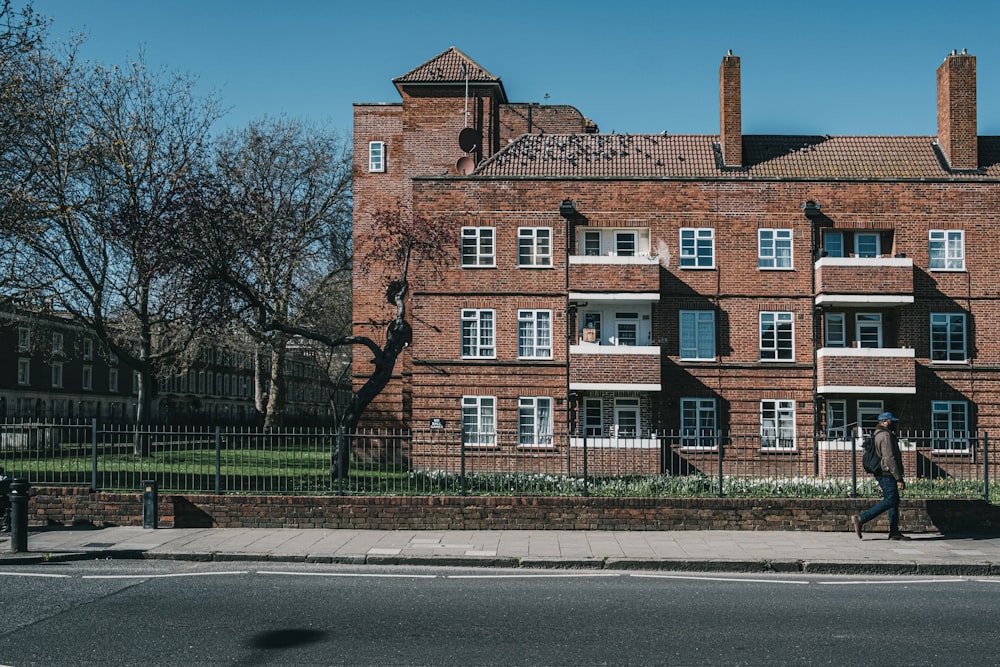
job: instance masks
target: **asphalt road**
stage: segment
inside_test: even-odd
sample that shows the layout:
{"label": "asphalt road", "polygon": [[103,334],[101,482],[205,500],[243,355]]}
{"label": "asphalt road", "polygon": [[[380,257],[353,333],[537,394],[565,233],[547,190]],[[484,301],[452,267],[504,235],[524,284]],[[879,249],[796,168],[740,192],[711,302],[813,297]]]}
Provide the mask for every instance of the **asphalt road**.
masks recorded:
{"label": "asphalt road", "polygon": [[0,569],[4,602],[0,611],[0,663],[7,665],[460,665],[877,665],[997,664],[1000,659],[1000,581],[995,578],[838,577],[763,575],[757,576],[591,571],[535,571],[359,567],[278,563],[194,563],[171,561],[92,561]]}

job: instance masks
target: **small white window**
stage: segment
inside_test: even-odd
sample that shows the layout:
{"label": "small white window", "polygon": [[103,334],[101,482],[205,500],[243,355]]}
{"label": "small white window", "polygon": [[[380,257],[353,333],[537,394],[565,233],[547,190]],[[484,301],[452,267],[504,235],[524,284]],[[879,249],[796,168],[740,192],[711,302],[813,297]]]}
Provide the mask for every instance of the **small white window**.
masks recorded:
{"label": "small white window", "polygon": [[369,143],[369,172],[378,173],[383,173],[386,169],[386,151],[385,142],[381,141],[373,141]]}
{"label": "small white window", "polygon": [[615,242],[616,254],[619,256],[635,256],[637,253],[638,244],[636,231],[620,231],[615,233]]}
{"label": "small white window", "polygon": [[82,368],[82,379],[81,384],[83,390],[89,391],[93,389],[93,367],[89,365],[84,365]]}
{"label": "small white window", "polygon": [[84,360],[93,360],[93,338],[85,337],[82,342],[82,354]]}
{"label": "small white window", "polygon": [[54,332],[52,335],[52,354],[62,354],[64,349],[64,338],[62,332]]}
{"label": "small white window", "polygon": [[462,396],[462,441],[464,445],[481,446],[493,446],[496,441],[496,398],[491,396]]}
{"label": "small white window", "polygon": [[844,239],[844,234],[839,231],[823,231],[823,249],[828,257],[841,258],[845,256]]}
{"label": "small white window", "polygon": [[17,377],[18,385],[25,386],[30,385],[31,374],[30,365],[30,359],[26,358],[20,358],[18,361],[18,373]]}
{"label": "small white window", "polygon": [[866,233],[856,233],[854,237],[854,248],[855,256],[859,258],[877,258],[881,256],[880,233]]}
{"label": "small white window", "polygon": [[109,369],[109,374],[108,391],[112,393],[118,393],[118,376],[119,376],[117,367]]}
{"label": "small white window", "polygon": [[794,361],[793,313],[789,312],[760,312],[759,317],[759,338],[760,360],[765,361]]}
{"label": "small white window", "polygon": [[518,265],[524,267],[552,267],[552,252],[551,229],[540,227],[518,228]]}
{"label": "small white window", "polygon": [[23,352],[29,351],[31,347],[31,330],[26,327],[19,327],[18,332],[18,351]]}
{"label": "small white window", "polygon": [[758,229],[758,267],[762,269],[792,269],[792,229]]}
{"label": "small white window", "polygon": [[760,405],[761,449],[793,450],[795,446],[795,417],[794,402],[790,400],[761,400]]}
{"label": "small white window", "polygon": [[681,228],[680,233],[680,268],[714,268],[714,228]]}
{"label": "small white window", "polygon": [[461,314],[461,332],[462,358],[495,358],[495,311],[484,309],[464,309]]}
{"label": "small white window", "polygon": [[552,315],[550,310],[518,310],[518,358],[537,358],[552,359]]}
{"label": "small white window", "polygon": [[51,365],[51,386],[54,388],[63,388],[63,364],[60,362],[53,362]]}
{"label": "small white window", "polygon": [[685,360],[710,360],[715,358],[715,326],[714,311],[705,310],[701,311],[695,311],[681,310],[680,315],[680,359]]}
{"label": "small white window", "polygon": [[553,445],[553,428],[552,399],[547,397],[520,397],[518,407],[518,445],[523,446],[543,446],[548,447]]}
{"label": "small white window", "polygon": [[963,362],[967,361],[966,342],[966,326],[964,313],[930,313],[930,324],[931,360],[938,362]]}
{"label": "small white window", "polygon": [[827,313],[825,316],[825,346],[841,348],[846,346],[846,334],[845,315],[842,313]]}
{"label": "small white window", "polygon": [[933,270],[964,270],[964,230],[929,230],[929,268]]}
{"label": "small white window", "polygon": [[463,267],[492,267],[496,265],[495,250],[495,229],[491,227],[463,227],[461,231],[461,263]]}

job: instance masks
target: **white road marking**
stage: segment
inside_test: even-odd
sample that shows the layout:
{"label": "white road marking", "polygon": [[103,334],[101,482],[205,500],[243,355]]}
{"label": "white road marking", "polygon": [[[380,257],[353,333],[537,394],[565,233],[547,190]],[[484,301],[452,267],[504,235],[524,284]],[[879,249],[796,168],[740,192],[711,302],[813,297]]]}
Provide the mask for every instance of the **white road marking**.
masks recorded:
{"label": "white road marking", "polygon": [[146,579],[169,578],[196,577],[236,575],[248,574],[249,570],[242,570],[240,571],[207,572],[172,573],[168,574],[148,574],[126,575],[83,575],[81,579]]}
{"label": "white road marking", "polygon": [[779,579],[757,578],[720,577],[704,575],[682,575],[660,574],[632,574],[629,576],[640,578],[677,579],[704,581],[734,582],[751,583],[771,583],[801,585],[809,585],[808,581],[781,580]]}
{"label": "white road marking", "polygon": [[68,578],[72,575],[50,573],[41,573],[19,572],[0,572],[0,576],[21,577],[59,578]]}
{"label": "white road marking", "polygon": [[336,577],[359,578],[406,578],[429,579],[437,578],[439,575],[405,574],[354,573],[322,572],[303,572],[281,571],[268,571],[262,570],[255,573],[261,575],[293,576],[314,577]]}

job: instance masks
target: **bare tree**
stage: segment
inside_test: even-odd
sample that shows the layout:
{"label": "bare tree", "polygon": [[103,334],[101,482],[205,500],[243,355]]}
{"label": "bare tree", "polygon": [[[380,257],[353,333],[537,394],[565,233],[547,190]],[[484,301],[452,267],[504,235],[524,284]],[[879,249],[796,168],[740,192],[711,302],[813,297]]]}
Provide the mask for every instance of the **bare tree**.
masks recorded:
{"label": "bare tree", "polygon": [[246,328],[268,356],[268,394],[265,401],[258,381],[257,404],[265,413],[265,428],[280,426],[286,418],[286,357],[291,342],[303,330],[329,337],[338,335],[344,323],[331,320],[330,312],[349,299],[351,260],[351,162],[348,147],[337,133],[295,119],[263,119],[224,136],[215,147],[214,173],[203,181],[198,192],[189,199],[187,217],[199,231],[194,246],[201,255],[204,282],[218,285],[228,293]]}
{"label": "bare tree", "polygon": [[22,141],[7,150],[5,167],[13,176],[10,197],[17,224],[16,237],[32,270],[22,272],[23,285],[93,332],[106,350],[134,369],[139,377],[137,423],[148,422],[158,364],[182,347],[190,331],[191,309],[197,302],[181,300],[187,293],[174,287],[183,256],[176,212],[186,181],[198,166],[211,125],[220,116],[215,100],[194,95],[194,80],[177,74],[149,71],[140,60],[123,69],[79,63],[72,48],[62,58],[45,53],[34,58],[25,78],[26,100],[17,111],[26,131]]}

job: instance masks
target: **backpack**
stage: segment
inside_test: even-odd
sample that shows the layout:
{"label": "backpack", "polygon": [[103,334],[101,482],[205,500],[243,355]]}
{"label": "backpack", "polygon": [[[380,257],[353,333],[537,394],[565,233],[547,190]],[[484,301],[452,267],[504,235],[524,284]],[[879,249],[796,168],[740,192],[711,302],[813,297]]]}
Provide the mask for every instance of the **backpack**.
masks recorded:
{"label": "backpack", "polygon": [[863,456],[862,457],[862,465],[865,471],[873,475],[877,476],[882,474],[881,458],[875,447],[872,434],[868,433],[864,433],[862,439]]}

